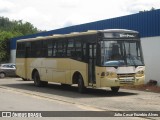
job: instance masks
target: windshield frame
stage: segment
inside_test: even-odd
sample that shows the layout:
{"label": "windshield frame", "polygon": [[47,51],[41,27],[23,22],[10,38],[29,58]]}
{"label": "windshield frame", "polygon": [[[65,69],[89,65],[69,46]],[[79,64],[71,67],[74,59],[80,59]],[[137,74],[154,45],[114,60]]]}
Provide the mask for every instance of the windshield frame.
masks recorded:
{"label": "windshield frame", "polygon": [[[103,38],[100,42],[101,50],[101,66],[109,67],[113,67],[128,66],[136,66],[134,67],[140,66],[144,66],[144,62],[142,49],[141,44],[140,38]],[[125,41],[127,43],[136,43],[137,46],[135,47],[138,47],[140,56],[136,56],[136,57],[140,57],[140,60],[141,64],[137,65],[139,64],[135,64],[131,65],[127,64],[127,60],[126,53],[123,57],[125,58],[121,60],[123,60],[124,60],[124,64],[122,65],[105,65],[104,61],[105,62],[109,62],[111,61],[106,61],[105,58],[107,56],[102,55],[103,54],[102,51],[104,52],[105,50],[104,44],[101,43],[107,41],[105,42],[113,41],[118,42],[118,41],[123,43],[124,45]],[[120,60],[118,61],[119,60],[115,61],[117,60],[113,61],[112,60],[112,64],[113,62],[117,62],[122,63],[122,61]],[[138,53],[137,50],[136,52]],[[126,52],[126,49],[125,50]]]}

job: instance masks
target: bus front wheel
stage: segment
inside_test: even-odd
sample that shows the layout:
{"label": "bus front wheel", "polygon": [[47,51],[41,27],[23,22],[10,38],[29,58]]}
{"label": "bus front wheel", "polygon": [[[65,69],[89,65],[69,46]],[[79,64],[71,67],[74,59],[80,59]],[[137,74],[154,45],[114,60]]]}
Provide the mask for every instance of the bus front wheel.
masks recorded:
{"label": "bus front wheel", "polygon": [[41,81],[40,78],[39,73],[36,71],[34,74],[33,78],[34,82],[34,85],[38,87],[39,87],[45,86],[49,83],[45,81]]}
{"label": "bus front wheel", "polygon": [[79,75],[78,80],[78,92],[80,93],[84,93],[86,89],[84,85],[84,83],[83,79],[81,75]]}
{"label": "bus front wheel", "polygon": [[118,86],[116,87],[111,87],[111,89],[113,93],[117,93],[118,92],[120,87]]}

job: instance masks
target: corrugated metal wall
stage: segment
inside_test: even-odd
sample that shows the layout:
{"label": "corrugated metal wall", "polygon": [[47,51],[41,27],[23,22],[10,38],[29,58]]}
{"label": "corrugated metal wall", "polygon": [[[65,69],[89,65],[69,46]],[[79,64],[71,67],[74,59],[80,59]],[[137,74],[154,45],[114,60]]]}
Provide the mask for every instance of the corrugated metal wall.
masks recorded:
{"label": "corrugated metal wall", "polygon": [[73,26],[59,29],[54,30],[41,33],[24,36],[11,39],[11,49],[15,49],[16,47],[16,41],[19,39],[31,38],[39,36],[46,36],[56,34],[66,34],[72,32],[80,32],[90,30],[94,30],[111,29],[126,29],[135,30],[139,32],[140,32],[141,37],[145,37],[160,36],[160,9],[158,10],[151,11],[139,13],[131,15],[120,17],[109,19],[94,22],[78,25]]}

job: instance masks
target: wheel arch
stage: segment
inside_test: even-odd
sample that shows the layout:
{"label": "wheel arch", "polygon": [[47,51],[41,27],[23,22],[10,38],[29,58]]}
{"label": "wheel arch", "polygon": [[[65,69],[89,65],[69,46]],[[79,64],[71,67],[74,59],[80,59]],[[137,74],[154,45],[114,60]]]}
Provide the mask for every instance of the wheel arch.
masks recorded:
{"label": "wheel arch", "polygon": [[82,78],[84,82],[84,80],[82,74],[78,71],[77,71],[73,73],[72,78],[72,84],[78,84],[78,80],[79,74]]}
{"label": "wheel arch", "polygon": [[34,68],[32,71],[32,77],[31,75],[32,79],[33,79],[35,72],[38,72],[39,73],[37,69]]}

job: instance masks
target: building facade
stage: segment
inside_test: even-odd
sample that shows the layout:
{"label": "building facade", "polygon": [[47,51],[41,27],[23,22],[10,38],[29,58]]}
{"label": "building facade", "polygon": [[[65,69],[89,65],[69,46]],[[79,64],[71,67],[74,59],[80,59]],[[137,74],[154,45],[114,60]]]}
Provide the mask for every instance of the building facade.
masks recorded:
{"label": "building facade", "polygon": [[37,37],[40,36],[49,36],[55,34],[67,34],[73,32],[81,32],[89,30],[94,30],[113,29],[127,29],[134,30],[139,32],[141,36],[142,48],[143,50],[144,60],[146,67],[146,82],[148,82],[150,80],[156,80],[158,81],[158,85],[160,85],[160,9],[159,9],[157,10],[156,10],[145,12],[115,18],[98,21],[89,23],[72,26],[54,30],[40,33],[14,38],[11,39],[10,49],[11,53],[11,62],[15,62],[16,52],[16,41],[20,39],[31,38]]}

